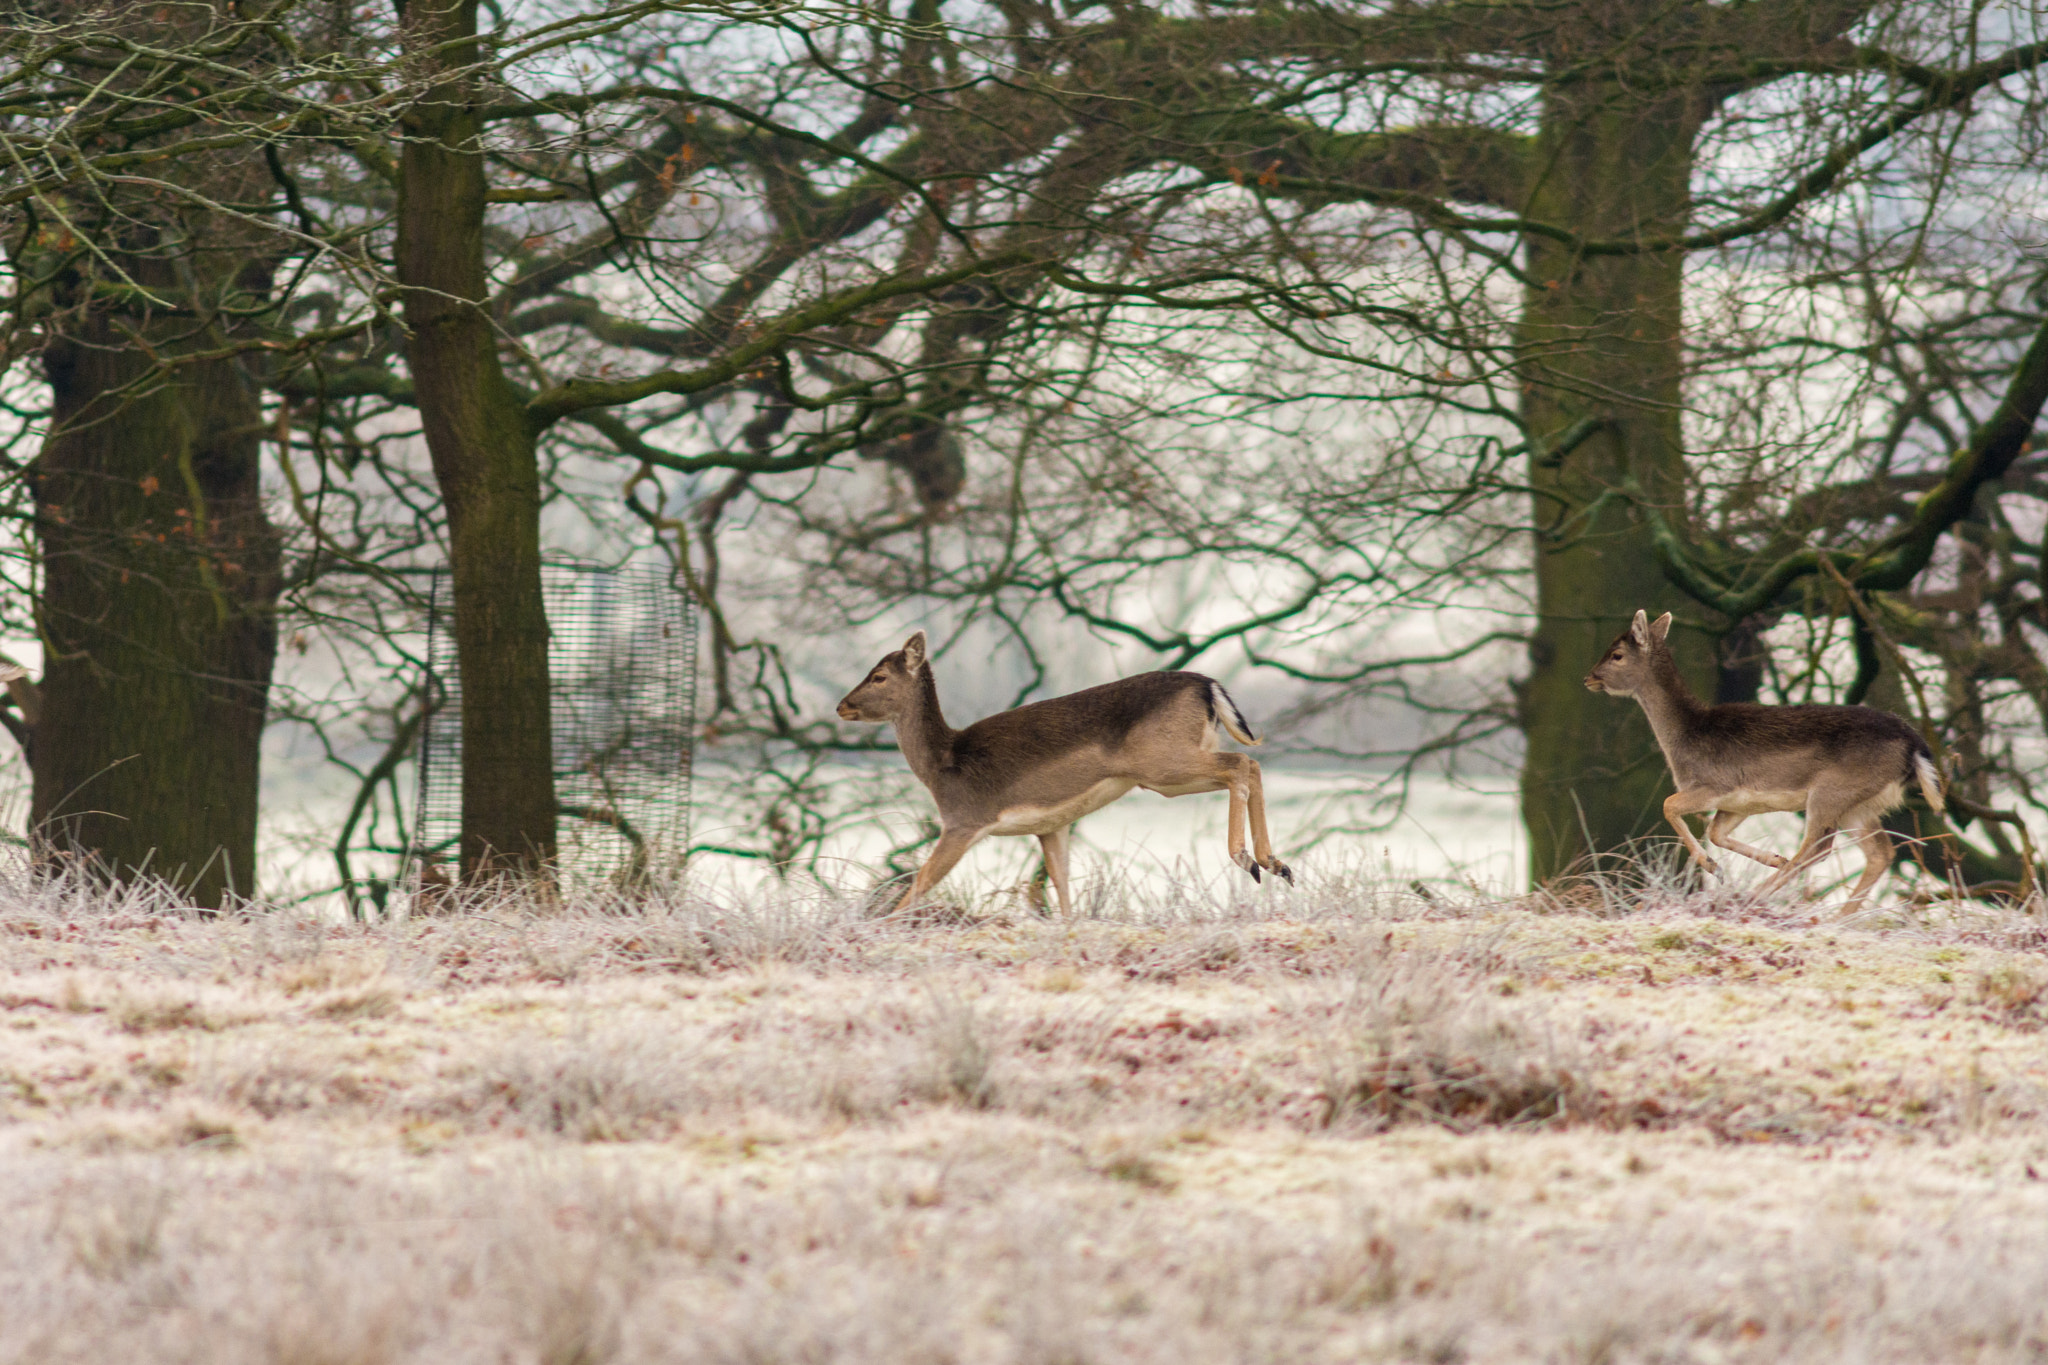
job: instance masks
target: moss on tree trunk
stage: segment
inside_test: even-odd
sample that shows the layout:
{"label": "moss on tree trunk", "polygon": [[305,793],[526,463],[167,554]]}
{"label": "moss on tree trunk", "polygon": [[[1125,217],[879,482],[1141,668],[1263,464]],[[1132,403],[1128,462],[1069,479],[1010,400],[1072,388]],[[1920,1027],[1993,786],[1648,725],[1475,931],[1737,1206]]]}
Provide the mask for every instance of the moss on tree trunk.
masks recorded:
{"label": "moss on tree trunk", "polygon": [[423,427],[449,523],[457,657],[463,686],[461,862],[465,876],[540,869],[555,857],[557,812],[553,778],[546,623],[540,577],[540,486],[534,439],[520,395],[503,373],[493,322],[480,302],[487,297],[483,234],[487,190],[477,89],[458,73],[476,58],[476,4],[414,2],[401,8],[408,48],[450,75],[413,103],[402,156],[398,251],[411,368]]}
{"label": "moss on tree trunk", "polygon": [[[1714,636],[1684,620],[1684,604],[1665,582],[1634,506],[1620,493],[1630,477],[1674,516],[1682,515],[1685,475],[1681,420],[1683,256],[1673,251],[1587,257],[1552,238],[1530,236],[1526,248],[1529,281],[1517,340],[1524,373],[1521,410],[1534,442],[1529,471],[1534,500],[1537,620],[1520,712],[1528,746],[1520,791],[1535,882],[1616,854],[1632,840],[1664,828],[1660,800],[1671,788],[1664,760],[1637,704],[1584,690],[1583,676],[1637,609],[1681,609],[1671,644],[1689,681],[1708,695],[1713,692]],[[1692,144],[1702,113],[1688,97],[1645,104],[1610,85],[1552,97],[1535,150],[1531,216],[1594,238],[1666,235],[1682,228],[1688,212]],[[1588,417],[1604,425],[1559,461],[1544,456],[1542,444]]]}
{"label": "moss on tree trunk", "polygon": [[43,578],[37,616],[46,647],[42,716],[35,732],[31,824],[38,845],[56,855],[80,857],[123,881],[144,871],[171,881],[198,906],[218,907],[229,892],[253,892],[260,744],[274,655],[279,549],[260,500],[260,390],[236,359],[213,359],[158,372],[128,332],[140,332],[164,356],[196,341],[190,320],[112,320],[89,313],[83,323],[52,338],[44,354],[53,395],[52,431],[33,468]]}

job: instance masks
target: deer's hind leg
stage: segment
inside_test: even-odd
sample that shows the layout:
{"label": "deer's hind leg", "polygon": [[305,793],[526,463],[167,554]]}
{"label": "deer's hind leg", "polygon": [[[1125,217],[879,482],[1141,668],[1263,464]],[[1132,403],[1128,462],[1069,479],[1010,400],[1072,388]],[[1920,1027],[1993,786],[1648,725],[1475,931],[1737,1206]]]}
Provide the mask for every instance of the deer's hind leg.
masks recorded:
{"label": "deer's hind leg", "polygon": [[1258,862],[1292,885],[1294,878],[1291,869],[1274,854],[1267,825],[1263,793],[1262,770],[1257,761],[1244,756],[1244,761],[1249,773],[1247,806],[1254,854]]}
{"label": "deer's hind leg", "polygon": [[1757,888],[1757,895],[1768,896],[1781,890],[1827,854],[1831,849],[1836,827],[1822,823],[1810,814],[1806,836],[1801,847],[1789,861]]}
{"label": "deer's hind leg", "polygon": [[[1241,753],[1217,753],[1212,755],[1220,784],[1228,790],[1230,801],[1227,835],[1228,852],[1232,860],[1256,880],[1261,880],[1261,867],[1292,883],[1292,870],[1274,855],[1266,822],[1261,771],[1256,761]],[[1250,830],[1252,848],[1248,855],[1245,846],[1247,825]]]}
{"label": "deer's hind leg", "polygon": [[[1139,780],[1141,786],[1169,797],[1222,790],[1228,792],[1230,801],[1227,830],[1227,845],[1230,859],[1259,881],[1262,867],[1292,882],[1292,870],[1273,855],[1265,818],[1262,782],[1258,764],[1246,755],[1234,752],[1202,751],[1199,761],[1157,772]],[[1251,853],[1246,851],[1246,828],[1251,831]]]}
{"label": "deer's hind leg", "polygon": [[1782,869],[1789,861],[1781,855],[1761,849],[1733,838],[1733,832],[1748,816],[1719,810],[1710,820],[1707,829],[1707,839],[1713,844],[1776,869]]}
{"label": "deer's hind leg", "polygon": [[1846,917],[1859,911],[1873,889],[1891,867],[1894,854],[1891,838],[1877,817],[1873,817],[1867,823],[1847,832],[1862,845],[1866,862],[1862,873],[1852,890],[1851,895],[1841,914]]}
{"label": "deer's hind leg", "polygon": [[1809,795],[1806,813],[1806,833],[1801,847],[1789,862],[1757,889],[1759,895],[1770,895],[1782,889],[1829,852],[1836,832],[1844,828],[1860,828],[1862,808],[1876,793],[1859,793],[1846,800],[1817,785]]}

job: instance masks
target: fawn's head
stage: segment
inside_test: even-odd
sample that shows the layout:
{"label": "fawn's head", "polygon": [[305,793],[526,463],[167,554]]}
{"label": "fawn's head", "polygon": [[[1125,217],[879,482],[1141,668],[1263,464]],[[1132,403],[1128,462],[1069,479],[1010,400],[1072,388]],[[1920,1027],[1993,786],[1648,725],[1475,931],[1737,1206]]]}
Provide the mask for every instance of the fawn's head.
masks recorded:
{"label": "fawn's head", "polygon": [[869,672],[869,676],[842,699],[837,708],[838,717],[850,721],[883,722],[893,720],[924,687],[921,675],[927,667],[927,645],[925,633],[920,630],[912,635],[901,649],[884,656]]}
{"label": "fawn's head", "polygon": [[1638,610],[1629,629],[1617,637],[1583,682],[1589,690],[1624,696],[1632,696],[1651,679],[1654,657],[1663,649],[1673,618],[1668,611],[1652,623],[1644,610]]}

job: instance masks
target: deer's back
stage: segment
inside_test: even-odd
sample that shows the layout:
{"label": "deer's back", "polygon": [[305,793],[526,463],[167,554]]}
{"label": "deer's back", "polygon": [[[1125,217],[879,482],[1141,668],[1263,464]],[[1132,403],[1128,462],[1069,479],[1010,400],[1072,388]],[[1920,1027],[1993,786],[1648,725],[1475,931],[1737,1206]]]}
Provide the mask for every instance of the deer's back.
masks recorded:
{"label": "deer's back", "polygon": [[1775,706],[1749,703],[1729,703],[1701,709],[1686,727],[1683,781],[1802,787],[1823,770],[1842,768],[1868,769],[1871,780],[1910,782],[1915,757],[1931,753],[1924,740],[1910,724],[1896,715],[1864,706],[1824,705]]}
{"label": "deer's back", "polygon": [[954,735],[949,769],[968,776],[1009,772],[1023,766],[1039,765],[1082,750],[1099,748],[1112,753],[1124,746],[1147,723],[1187,718],[1207,724],[1210,679],[1198,673],[1177,671],[1142,674],[1012,709],[977,721]]}

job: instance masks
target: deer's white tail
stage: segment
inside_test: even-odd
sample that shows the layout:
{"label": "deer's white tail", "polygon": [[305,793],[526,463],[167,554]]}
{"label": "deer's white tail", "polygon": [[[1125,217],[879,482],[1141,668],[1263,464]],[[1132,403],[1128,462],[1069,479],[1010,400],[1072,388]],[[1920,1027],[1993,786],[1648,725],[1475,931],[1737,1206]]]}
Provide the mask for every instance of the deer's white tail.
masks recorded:
{"label": "deer's white tail", "polygon": [[1210,680],[1210,709],[1216,720],[1230,737],[1240,743],[1250,746],[1257,746],[1263,742],[1253,734],[1249,723],[1221,683]]}
{"label": "deer's white tail", "polygon": [[1933,811],[1938,814],[1947,809],[1938,768],[1926,754],[1916,754],[1914,758],[1914,774],[1921,792]]}

